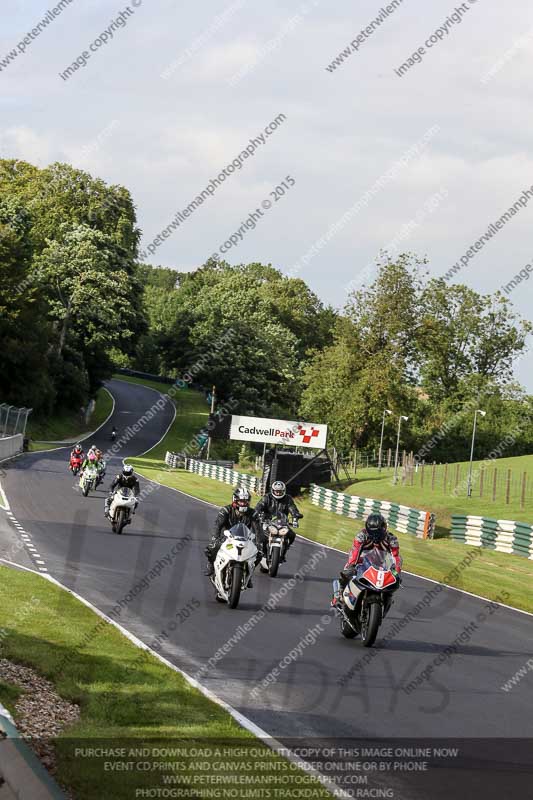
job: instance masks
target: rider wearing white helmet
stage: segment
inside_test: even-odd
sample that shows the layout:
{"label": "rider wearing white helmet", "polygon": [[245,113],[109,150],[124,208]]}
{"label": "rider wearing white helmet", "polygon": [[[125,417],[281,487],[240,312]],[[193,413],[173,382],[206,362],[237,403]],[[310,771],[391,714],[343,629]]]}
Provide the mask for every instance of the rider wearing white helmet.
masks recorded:
{"label": "rider wearing white helmet", "polygon": [[[291,496],[287,494],[286,486],[284,482],[280,481],[274,481],[271,486],[270,492],[264,495],[257,505],[255,510],[262,522],[273,518],[282,513],[287,519],[290,515],[294,520],[293,524],[297,527],[297,521],[304,516],[299,511]],[[297,536],[290,527],[287,536],[287,549],[285,555]],[[260,544],[263,551],[266,545],[266,537],[260,525]]]}
{"label": "rider wearing white helmet", "polygon": [[[119,487],[124,487],[132,489],[136,497],[140,494],[140,486],[139,481],[134,472],[133,466],[126,464],[124,464],[122,471],[116,475],[110,487],[110,492],[108,497],[105,502],[105,508],[104,513],[107,518],[109,515],[109,510],[115,489]],[[138,503],[136,503],[134,510],[136,510]]]}
{"label": "rider wearing white helmet", "polygon": [[213,535],[211,540],[205,549],[205,554],[208,560],[205,573],[208,577],[214,574],[214,562],[224,538],[224,531],[229,529],[238,523],[241,522],[257,533],[256,519],[257,517],[256,512],[250,507],[251,499],[251,495],[248,489],[244,488],[236,488],[233,493],[231,504],[222,507],[219,511],[215,522]]}

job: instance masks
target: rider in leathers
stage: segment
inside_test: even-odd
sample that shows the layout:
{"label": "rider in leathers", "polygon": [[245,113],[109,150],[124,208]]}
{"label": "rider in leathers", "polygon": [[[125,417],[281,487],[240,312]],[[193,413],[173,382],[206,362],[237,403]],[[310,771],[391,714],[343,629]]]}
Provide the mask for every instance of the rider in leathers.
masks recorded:
{"label": "rider in leathers", "polygon": [[[281,481],[276,481],[272,484],[270,492],[265,495],[256,506],[256,512],[261,522],[272,519],[278,515],[283,513],[288,519],[290,515],[295,521],[300,519],[304,516],[299,511],[291,496],[286,493],[286,485]],[[265,554],[266,550],[266,536],[262,523],[259,527],[259,542],[262,553]],[[287,546],[285,556],[297,536],[289,526],[289,532],[287,535]],[[285,557],[281,560],[285,561]]]}
{"label": "rider in leathers", "polygon": [[[131,465],[124,465],[122,472],[116,475],[110,487],[110,492],[108,497],[105,502],[105,516],[109,517],[109,510],[116,488],[121,487],[125,487],[133,490],[135,497],[139,496],[140,490],[140,486],[139,481]],[[133,513],[135,513],[138,504],[138,500],[135,505]]]}
{"label": "rider in leathers", "polygon": [[237,488],[233,494],[231,503],[220,508],[216,519],[212,538],[204,551],[208,561],[206,566],[205,575],[210,576],[214,574],[214,563],[219,549],[224,539],[224,531],[230,529],[235,525],[239,523],[243,523],[255,533],[257,539],[257,514],[250,506],[251,496],[249,491],[244,488]]}
{"label": "rider in leathers", "polygon": [[373,513],[368,516],[364,528],[354,539],[353,545],[348,560],[340,574],[340,589],[343,590],[356,572],[356,567],[364,552],[375,547],[389,551],[395,560],[395,566],[399,576],[401,572],[402,560],[400,553],[398,538],[393,534],[388,532],[386,520],[381,514]]}

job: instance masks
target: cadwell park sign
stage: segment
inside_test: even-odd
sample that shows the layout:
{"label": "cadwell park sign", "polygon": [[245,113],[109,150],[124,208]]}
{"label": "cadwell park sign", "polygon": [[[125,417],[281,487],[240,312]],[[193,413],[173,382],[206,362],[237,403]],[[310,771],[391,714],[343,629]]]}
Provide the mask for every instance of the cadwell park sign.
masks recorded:
{"label": "cadwell park sign", "polygon": [[232,415],[230,429],[230,439],[275,444],[289,444],[294,446],[318,449],[325,449],[327,441],[327,425],[265,418],[259,418],[246,416]]}

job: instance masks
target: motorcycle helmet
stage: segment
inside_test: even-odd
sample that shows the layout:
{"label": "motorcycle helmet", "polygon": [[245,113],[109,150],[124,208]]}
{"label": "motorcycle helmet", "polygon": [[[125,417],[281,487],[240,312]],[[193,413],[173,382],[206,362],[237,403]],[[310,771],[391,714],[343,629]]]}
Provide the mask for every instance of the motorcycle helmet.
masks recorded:
{"label": "motorcycle helmet", "polygon": [[75,445],[74,451],[78,454],[82,452],[82,448],[80,444],[79,443]]}
{"label": "motorcycle helmet", "polygon": [[123,466],[122,475],[125,477],[129,477],[133,476],[134,472],[133,466],[126,464]]}
{"label": "motorcycle helmet", "polygon": [[371,513],[368,517],[365,523],[365,530],[371,541],[375,544],[381,543],[385,538],[387,531],[387,524],[385,519],[380,513]]}
{"label": "motorcycle helmet", "polygon": [[280,481],[274,481],[271,487],[271,493],[273,497],[279,500],[283,498],[286,494],[286,486],[284,482]]}
{"label": "motorcycle helmet", "polygon": [[247,512],[249,508],[251,500],[251,495],[247,488],[237,488],[234,492],[232,498],[232,506],[236,509],[238,513],[243,514]]}
{"label": "motorcycle helmet", "polygon": [[95,454],[91,452],[88,456],[88,460],[91,462],[93,462],[97,459],[96,458]]}

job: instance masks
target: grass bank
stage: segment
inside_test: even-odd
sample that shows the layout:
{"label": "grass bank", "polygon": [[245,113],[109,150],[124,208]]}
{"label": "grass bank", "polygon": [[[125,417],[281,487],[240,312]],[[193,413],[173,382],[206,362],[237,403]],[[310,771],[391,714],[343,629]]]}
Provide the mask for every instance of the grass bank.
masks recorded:
{"label": "grass bank", "polygon": [[[238,725],[226,711],[195,689],[180,675],[134,645],[114,627],[106,623],[68,593],[38,576],[0,566],[0,626],[3,630],[2,655],[14,662],[32,667],[51,681],[62,698],[80,705],[80,720],[56,740],[59,782],[70,789],[78,800],[124,799],[142,795],[136,792],[149,789],[165,790],[167,784],[182,792],[156,796],[198,796],[206,775],[225,773],[228,777],[227,788],[239,794],[239,779],[248,774],[259,787],[266,774],[272,781],[268,787],[282,789],[291,797],[291,788],[299,787],[304,776]],[[0,683],[0,697],[17,717],[15,706],[19,693],[8,685]],[[201,773],[191,765],[193,747],[210,750],[201,758],[212,765]],[[125,755],[86,755],[88,748],[125,748]],[[217,746],[227,748],[223,760],[234,764],[226,770],[215,767]],[[186,754],[161,756],[154,748],[185,748]],[[330,794],[311,778],[308,785],[316,790],[313,797],[330,798]],[[261,757],[247,755],[246,748],[262,749]],[[26,607],[31,597],[31,613],[21,614],[19,610]],[[157,767],[164,761],[166,768]]]}
{"label": "grass bank", "polygon": [[[531,492],[531,480],[526,480],[526,495],[524,509],[520,508],[521,476],[525,473],[533,478],[533,455],[498,459],[488,465],[478,461],[473,463],[473,493],[469,499],[466,495],[466,478],[468,471],[468,462],[447,465],[425,466],[423,479],[421,469],[413,475],[414,483],[393,483],[393,469],[384,469],[380,475],[377,468],[358,469],[354,482],[345,481],[342,491],[349,494],[391,501],[431,511],[437,515],[438,534],[445,535],[449,533],[452,514],[468,514],[533,523],[533,496]],[[511,469],[510,502],[506,503],[507,487],[507,474]],[[484,467],[484,478],[481,482],[482,467]],[[495,500],[492,499],[495,486]],[[459,491],[455,495],[456,485]]]}
{"label": "grass bank", "polygon": [[31,414],[28,420],[27,431],[27,436],[32,440],[30,450],[46,449],[49,445],[43,443],[69,441],[74,441],[95,430],[105,421],[111,412],[113,405],[112,397],[104,386],[98,390],[95,400],[95,408],[87,425],[79,412],[62,412],[58,415],[41,419],[32,419]]}

